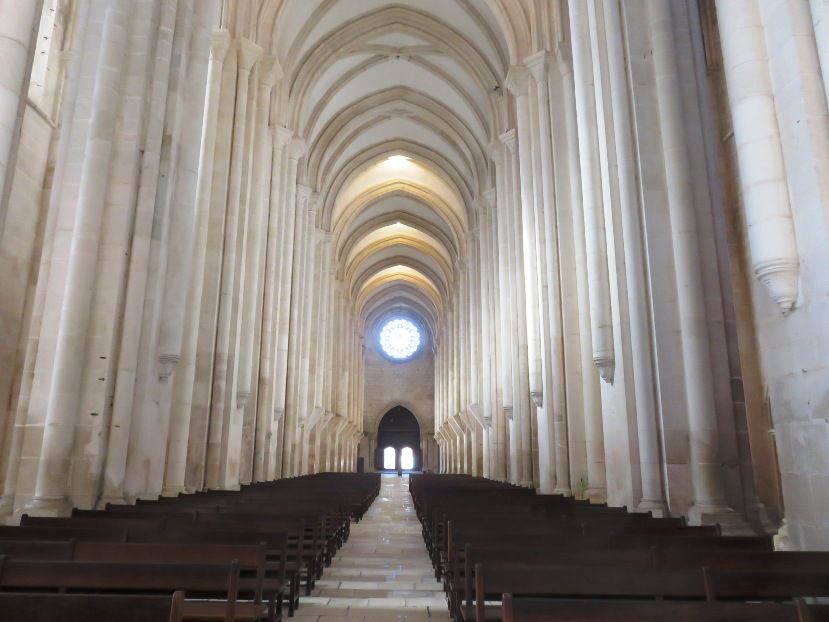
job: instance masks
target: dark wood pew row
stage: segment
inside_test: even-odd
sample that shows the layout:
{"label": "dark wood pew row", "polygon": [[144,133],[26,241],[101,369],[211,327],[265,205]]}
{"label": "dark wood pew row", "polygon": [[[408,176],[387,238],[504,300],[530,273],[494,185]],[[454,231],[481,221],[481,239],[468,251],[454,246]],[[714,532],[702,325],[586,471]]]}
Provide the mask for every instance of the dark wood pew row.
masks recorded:
{"label": "dark wood pew row", "polygon": [[255,600],[239,600],[238,588],[240,567],[237,561],[226,564],[194,564],[160,563],[147,564],[92,562],[10,560],[0,556],[0,591],[47,591],[98,594],[131,594],[166,593],[172,596],[175,592],[183,591],[186,597],[182,607],[182,616],[189,620],[222,620],[226,622],[237,620],[275,620],[275,615],[269,615],[267,606],[261,602],[261,594]]}
{"label": "dark wood pew row", "polygon": [[183,618],[184,592],[178,591],[169,596],[95,594],[29,593],[0,593],[0,619],[4,622],[82,622],[113,620],[120,622],[181,622]]}
{"label": "dark wood pew row", "polygon": [[618,599],[724,600],[744,602],[762,600],[774,602],[791,601],[799,597],[829,597],[829,572],[764,570],[711,572],[703,568],[666,570],[589,567],[557,566],[494,565],[478,564],[475,568],[475,603],[473,608],[465,606],[461,608],[461,619],[482,622],[501,619],[501,606],[486,606],[487,601],[500,598],[505,593],[520,596],[559,598]]}
{"label": "dark wood pew row", "polygon": [[518,598],[510,594],[504,594],[502,604],[502,619],[506,622],[601,622],[612,620],[619,622],[734,622],[823,622],[829,619],[829,608],[825,605],[807,605],[802,598],[790,603],[774,603],[764,602],[742,603],[677,601],[638,601],[525,598]]}
{"label": "dark wood pew row", "polygon": [[[183,619],[246,620],[280,620],[284,601],[291,617],[299,603],[299,582],[304,578],[308,592],[349,534],[350,521],[359,519],[379,492],[381,482],[378,474],[323,474],[245,486],[239,491],[215,491],[144,501],[132,506],[110,506],[104,511],[76,510],[71,517],[49,518],[24,516],[19,527],[0,527],[0,555],[4,561],[0,579],[0,595],[27,589],[45,593],[81,591],[80,598],[101,595],[133,597],[149,595],[167,597],[175,591],[185,591]],[[237,578],[206,588],[197,582],[200,576],[235,565]],[[118,570],[108,575],[102,570],[107,567]],[[220,608],[233,602],[232,610]]]}
{"label": "dark wood pew row", "polygon": [[[753,610],[762,619],[823,619],[826,609],[794,605],[795,599],[829,597],[829,553],[774,553],[770,537],[724,537],[717,526],[689,527],[682,518],[659,518],[554,495],[535,495],[533,491],[469,476],[412,476],[410,488],[438,579],[443,578],[450,611],[456,620],[498,621],[514,603],[513,620],[526,620],[588,620],[611,619],[614,604],[641,601],[690,602],[688,610],[677,614],[678,619],[695,619],[695,605],[712,604],[697,620],[752,619],[745,609],[756,601],[771,601]],[[544,603],[565,602],[576,597],[579,603],[596,603],[596,614],[578,614],[576,606],[544,613]],[[649,619],[671,619],[669,608]],[[511,603],[494,605],[506,594],[510,594]]]}

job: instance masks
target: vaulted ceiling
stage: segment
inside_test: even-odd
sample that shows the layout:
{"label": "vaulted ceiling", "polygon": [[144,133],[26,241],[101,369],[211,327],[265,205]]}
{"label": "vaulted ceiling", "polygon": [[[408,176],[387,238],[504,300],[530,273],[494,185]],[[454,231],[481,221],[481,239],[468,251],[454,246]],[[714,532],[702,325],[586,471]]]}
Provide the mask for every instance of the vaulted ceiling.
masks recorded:
{"label": "vaulted ceiling", "polygon": [[468,236],[476,225],[476,206],[483,192],[492,186],[488,149],[507,126],[508,104],[503,85],[509,66],[530,53],[533,40],[546,35],[532,32],[532,24],[550,22],[535,19],[535,0],[238,0],[226,4],[223,23],[237,34],[253,39],[280,63],[284,75],[273,118],[305,139],[307,149],[299,179],[317,192],[320,208],[318,226],[332,233],[337,271],[356,305],[365,332],[389,315],[401,313],[415,316],[434,336],[439,319],[453,292],[457,262],[465,257]]}

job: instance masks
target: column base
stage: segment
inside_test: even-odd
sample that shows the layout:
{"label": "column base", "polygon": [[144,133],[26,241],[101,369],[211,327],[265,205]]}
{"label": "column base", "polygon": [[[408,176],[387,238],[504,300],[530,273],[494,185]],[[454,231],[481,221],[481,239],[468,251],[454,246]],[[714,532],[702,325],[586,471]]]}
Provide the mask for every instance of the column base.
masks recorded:
{"label": "column base", "polygon": [[786,518],[783,518],[782,524],[775,535],[773,537],[774,551],[790,551],[797,550],[790,537],[789,527]]}
{"label": "column base", "polygon": [[166,497],[175,497],[181,494],[187,494],[188,492],[184,485],[178,486],[166,487],[162,489],[161,496]]}
{"label": "column base", "polygon": [[0,517],[4,516],[8,516],[14,513],[14,494],[5,494],[0,497]]}
{"label": "column base", "polygon": [[97,510],[105,510],[107,505],[129,505],[130,503],[125,496],[117,495],[108,495],[103,497],[97,502],[95,506]]}
{"label": "column base", "polygon": [[567,497],[572,496],[572,490],[569,488],[559,487],[555,487],[552,494],[565,496]]}
{"label": "column base", "polygon": [[636,508],[636,512],[645,513],[649,513],[656,518],[663,518],[668,516],[668,510],[666,505],[663,501],[654,499],[643,499]]}
{"label": "column base", "polygon": [[687,514],[688,524],[693,526],[708,525],[720,525],[723,535],[735,536],[756,535],[755,532],[743,517],[728,506],[723,504],[716,504],[706,505],[696,504],[690,507]]}
{"label": "column base", "polygon": [[589,501],[593,503],[605,503],[607,500],[607,493],[605,488],[589,488],[585,489],[584,494],[584,498]]}
{"label": "column base", "polygon": [[71,513],[73,506],[68,497],[64,496],[48,497],[41,497],[35,496],[18,513],[25,514],[32,516],[52,517],[61,516],[67,516]]}

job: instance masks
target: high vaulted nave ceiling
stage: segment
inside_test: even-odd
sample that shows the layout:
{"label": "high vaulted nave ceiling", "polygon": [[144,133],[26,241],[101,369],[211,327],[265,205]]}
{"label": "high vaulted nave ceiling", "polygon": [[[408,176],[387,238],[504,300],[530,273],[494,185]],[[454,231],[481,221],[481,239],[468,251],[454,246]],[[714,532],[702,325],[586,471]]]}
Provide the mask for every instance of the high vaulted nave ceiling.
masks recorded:
{"label": "high vaulted nave ceiling", "polygon": [[221,23],[235,35],[252,39],[279,62],[282,88],[273,101],[276,118],[304,139],[298,180],[317,193],[319,227],[333,234],[333,257],[368,330],[391,313],[407,312],[415,315],[434,336],[437,320],[453,286],[453,266],[466,256],[466,237],[476,228],[476,205],[493,185],[488,148],[507,127],[507,100],[504,84],[509,66],[528,52],[514,43],[530,44],[530,26],[534,21],[531,6],[497,0],[272,0],[228,3]]}

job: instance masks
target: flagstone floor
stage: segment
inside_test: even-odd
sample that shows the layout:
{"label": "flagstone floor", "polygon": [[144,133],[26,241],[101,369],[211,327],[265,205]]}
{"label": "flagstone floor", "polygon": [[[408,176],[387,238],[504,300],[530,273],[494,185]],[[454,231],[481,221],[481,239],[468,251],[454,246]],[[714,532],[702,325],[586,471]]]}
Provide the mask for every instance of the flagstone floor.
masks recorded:
{"label": "flagstone floor", "polygon": [[398,477],[394,474],[383,474],[380,494],[360,522],[352,524],[350,537],[316,586],[312,597],[300,597],[300,607],[292,620],[298,622],[424,622],[430,620],[451,620],[442,588],[435,578],[421,534],[421,530],[408,489],[408,476]]}

